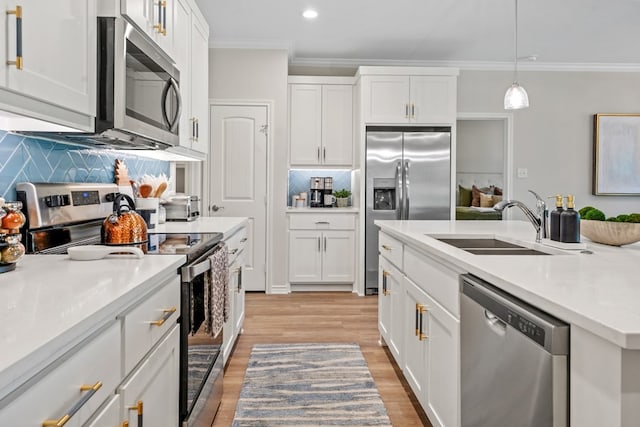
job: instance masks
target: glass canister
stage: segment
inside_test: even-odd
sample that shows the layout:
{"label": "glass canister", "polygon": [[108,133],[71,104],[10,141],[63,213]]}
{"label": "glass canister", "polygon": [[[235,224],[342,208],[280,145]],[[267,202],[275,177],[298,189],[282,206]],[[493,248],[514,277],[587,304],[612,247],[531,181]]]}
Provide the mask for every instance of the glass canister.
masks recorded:
{"label": "glass canister", "polygon": [[1,219],[1,228],[5,230],[10,230],[11,233],[17,233],[19,229],[25,224],[26,219],[24,215],[21,210],[22,208],[22,202],[18,201],[13,201],[9,202],[5,202],[3,208],[5,215]]}
{"label": "glass canister", "polygon": [[21,241],[21,234],[0,234],[0,273],[15,269],[16,262],[25,254],[25,248]]}

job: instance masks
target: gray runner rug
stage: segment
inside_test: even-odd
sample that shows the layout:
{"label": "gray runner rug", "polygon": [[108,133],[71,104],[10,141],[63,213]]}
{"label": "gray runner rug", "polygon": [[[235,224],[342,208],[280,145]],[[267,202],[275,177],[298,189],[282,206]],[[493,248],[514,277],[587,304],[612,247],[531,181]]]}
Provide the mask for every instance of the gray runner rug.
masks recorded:
{"label": "gray runner rug", "polygon": [[258,344],[253,346],[233,423],[233,427],[258,426],[316,426],[333,425],[356,426],[392,426],[358,344]]}

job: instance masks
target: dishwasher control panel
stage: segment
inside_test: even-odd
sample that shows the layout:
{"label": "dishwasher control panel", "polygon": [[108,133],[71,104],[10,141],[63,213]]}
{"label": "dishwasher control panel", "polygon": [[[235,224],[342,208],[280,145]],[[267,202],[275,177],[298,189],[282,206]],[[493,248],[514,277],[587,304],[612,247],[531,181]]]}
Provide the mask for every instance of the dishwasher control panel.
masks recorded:
{"label": "dishwasher control panel", "polygon": [[519,314],[507,309],[506,319],[504,319],[507,323],[539,344],[544,346],[545,334],[545,330],[532,321]]}

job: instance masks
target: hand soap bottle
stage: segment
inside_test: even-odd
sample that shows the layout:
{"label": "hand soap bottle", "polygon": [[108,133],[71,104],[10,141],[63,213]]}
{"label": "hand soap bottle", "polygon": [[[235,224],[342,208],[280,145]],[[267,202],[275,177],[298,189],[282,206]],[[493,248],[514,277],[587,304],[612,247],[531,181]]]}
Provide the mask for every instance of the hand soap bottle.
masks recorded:
{"label": "hand soap bottle", "polygon": [[563,196],[559,194],[555,196],[556,202],[556,209],[550,213],[550,239],[554,241],[561,241],[560,228],[560,221],[561,213],[564,211],[563,206]]}
{"label": "hand soap bottle", "polygon": [[580,214],[575,210],[574,197],[573,195],[567,195],[567,209],[560,213],[560,241],[566,243],[580,243]]}

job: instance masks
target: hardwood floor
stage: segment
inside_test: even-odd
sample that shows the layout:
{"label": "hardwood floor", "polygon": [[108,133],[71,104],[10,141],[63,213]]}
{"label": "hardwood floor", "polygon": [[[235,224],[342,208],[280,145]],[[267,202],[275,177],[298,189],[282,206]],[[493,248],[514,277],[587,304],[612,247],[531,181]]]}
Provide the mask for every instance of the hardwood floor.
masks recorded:
{"label": "hardwood floor", "polygon": [[246,318],[244,324],[244,333],[239,337],[234,353],[228,363],[224,379],[224,393],[222,403],[213,427],[225,427],[231,425],[252,346],[256,343],[340,342],[351,342],[359,344],[385,405],[393,426],[431,426],[405,381],[397,371],[397,366],[391,362],[392,356],[378,344],[377,315],[377,297],[359,297],[347,292],[299,293],[285,295],[267,295],[260,293],[247,293],[246,298]]}

